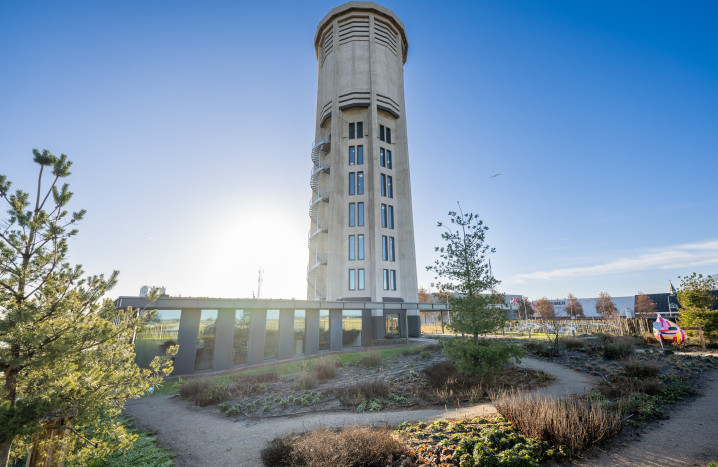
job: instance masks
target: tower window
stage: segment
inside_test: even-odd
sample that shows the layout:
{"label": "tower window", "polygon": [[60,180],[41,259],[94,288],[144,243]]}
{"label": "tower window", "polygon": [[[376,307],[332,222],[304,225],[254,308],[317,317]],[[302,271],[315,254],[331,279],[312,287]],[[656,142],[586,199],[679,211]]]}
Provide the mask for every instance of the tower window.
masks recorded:
{"label": "tower window", "polygon": [[350,260],[355,260],[356,258],[356,240],[355,235],[350,235],[349,238],[348,253],[349,251],[348,258]]}
{"label": "tower window", "polygon": [[381,204],[381,226],[385,228],[387,227],[387,205],[385,204]]}
{"label": "tower window", "polygon": [[387,189],[386,182],[387,182],[385,174],[381,174],[380,177],[380,186],[381,196],[386,196],[386,187]]}
{"label": "tower window", "polygon": [[394,229],[394,213],[393,206],[389,205],[387,210],[387,227],[390,229]]}
{"label": "tower window", "polygon": [[391,129],[388,127],[386,127],[386,142],[390,144],[392,143],[391,136]]}
{"label": "tower window", "polygon": [[383,289],[385,290],[389,290],[389,270],[385,269],[383,271]]}
{"label": "tower window", "polygon": [[395,262],[395,246],[394,237],[388,237],[388,260],[393,262],[394,260]]}
{"label": "tower window", "polygon": [[356,138],[363,138],[363,122],[357,122],[356,125]]}
{"label": "tower window", "polygon": [[364,194],[364,181],[363,172],[357,172],[357,194],[362,195],[360,194]]}
{"label": "tower window", "polygon": [[390,270],[390,275],[389,280],[390,290],[395,291],[396,289],[396,271],[394,270]]}
{"label": "tower window", "polygon": [[[354,203],[349,203],[349,227],[354,227],[356,224],[356,204]],[[364,204],[362,203],[358,203],[362,205]]]}
{"label": "tower window", "polygon": [[365,270],[363,269],[358,269],[358,289],[360,290],[364,290],[365,288]]}
{"label": "tower window", "polygon": [[381,167],[385,167],[386,165],[386,152],[384,148],[380,148],[380,165]]}
{"label": "tower window", "polygon": [[354,146],[350,146],[348,149],[349,149],[349,165],[354,165],[355,163],[355,148]]}
{"label": "tower window", "polygon": [[349,195],[354,195],[356,191],[356,173],[350,171],[349,176]]}
{"label": "tower window", "polygon": [[364,226],[364,204],[363,202],[359,202],[358,204],[357,202],[357,225],[360,226]]}
{"label": "tower window", "polygon": [[364,146],[360,145],[358,146],[357,147],[357,165],[362,165],[363,163],[363,147]]}
{"label": "tower window", "polygon": [[388,169],[392,169],[392,157],[391,152],[390,150],[386,150],[386,168]]}
{"label": "tower window", "polygon": [[348,138],[351,139],[355,139],[355,123],[349,123],[349,133]]}
{"label": "tower window", "polygon": [[382,236],[382,260],[384,261],[388,260],[388,247],[387,236]]}
{"label": "tower window", "polygon": [[357,259],[359,260],[363,260],[365,259],[364,250],[364,235],[358,235],[357,238]]}
{"label": "tower window", "polygon": [[356,288],[356,270],[354,269],[349,269],[349,290],[355,290]]}
{"label": "tower window", "polygon": [[387,195],[389,198],[393,198],[393,191],[392,176],[387,176]]}
{"label": "tower window", "polygon": [[385,127],[382,125],[380,125],[380,139],[381,141],[385,141]]}

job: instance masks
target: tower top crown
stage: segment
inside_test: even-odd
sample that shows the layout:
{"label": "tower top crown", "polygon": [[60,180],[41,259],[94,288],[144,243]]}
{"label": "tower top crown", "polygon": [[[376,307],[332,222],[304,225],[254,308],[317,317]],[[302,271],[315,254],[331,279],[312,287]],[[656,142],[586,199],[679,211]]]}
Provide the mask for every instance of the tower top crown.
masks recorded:
{"label": "tower top crown", "polygon": [[318,59],[320,54],[320,41],[325,29],[337,16],[342,15],[350,11],[367,12],[371,12],[382,16],[393,24],[400,32],[402,45],[402,60],[404,64],[407,58],[408,44],[404,25],[394,13],[387,8],[373,2],[361,1],[351,1],[334,8],[319,22],[315,36],[314,43],[316,53]]}

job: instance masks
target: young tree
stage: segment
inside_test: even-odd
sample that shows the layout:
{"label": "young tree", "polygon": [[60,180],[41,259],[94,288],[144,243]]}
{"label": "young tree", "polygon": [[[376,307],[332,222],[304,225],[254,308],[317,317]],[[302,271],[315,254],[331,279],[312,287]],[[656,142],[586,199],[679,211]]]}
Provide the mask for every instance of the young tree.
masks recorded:
{"label": "young tree", "polygon": [[423,287],[419,287],[418,292],[418,297],[419,303],[429,303],[432,301],[432,297],[430,293]]}
{"label": "young tree", "polygon": [[534,308],[535,308],[535,313],[538,314],[541,319],[555,319],[555,310],[552,302],[545,297],[544,297],[536,301]]}
{"label": "young tree", "polygon": [[455,332],[471,335],[471,340],[453,339],[446,343],[444,349],[461,372],[491,375],[505,363],[522,355],[518,346],[491,343],[484,340],[479,341],[479,336],[502,329],[507,319],[503,306],[504,296],[494,292],[499,282],[492,276],[488,262],[487,255],[495,251],[485,241],[485,234],[488,229],[478,215],[473,213],[463,213],[459,208],[459,212],[449,211],[450,225],[438,222],[438,227],[445,228],[441,235],[445,245],[434,249],[441,257],[426,269],[433,272],[437,281],[434,285],[440,292],[451,293],[449,298],[451,322],[448,326]]}
{"label": "young tree", "polygon": [[598,314],[602,316],[602,318],[607,319],[613,319],[618,317],[618,311],[613,301],[611,296],[606,292],[600,292],[596,302],[595,308]]}
{"label": "young tree", "polygon": [[[692,327],[699,326],[707,338],[713,342],[718,341],[718,310],[713,309],[716,302],[716,297],[713,293],[716,289],[718,285],[718,277],[709,275],[705,276],[694,272],[689,276],[680,278],[682,279],[677,295],[681,308],[680,321],[680,325],[684,327]],[[693,330],[688,332],[693,334]]]}
{"label": "young tree", "polygon": [[[72,196],[67,184],[59,185],[60,180],[70,175],[70,163],[64,154],[57,158],[48,151],[34,151],[34,160],[39,166],[39,175],[34,195],[19,190],[10,195],[10,183],[4,175],[0,175],[0,195],[9,205],[9,217],[3,220],[0,235],[0,396],[0,465],[7,465],[12,447],[22,455],[33,435],[42,431],[48,420],[64,420],[64,427],[73,433],[64,441],[66,450],[58,449],[56,455],[84,464],[90,457],[101,457],[118,447],[126,447],[134,439],[117,419],[126,399],[139,396],[171,371],[171,361],[158,359],[153,362],[151,371],[139,369],[134,362],[133,334],[151,314],[141,316],[138,310],[115,310],[111,301],[101,299],[116,284],[116,270],[106,280],[102,275],[85,277],[80,266],[71,266],[66,260],[69,239],[77,234],[75,226],[85,215],[84,209],[69,215],[65,208]],[[49,186],[44,185],[48,170],[51,174]],[[63,459],[54,458],[53,464]]]}
{"label": "young tree", "polygon": [[567,299],[568,302],[565,308],[566,312],[569,317],[576,318],[580,318],[584,317],[584,312],[581,304],[574,295],[569,293]]}
{"label": "young tree", "polygon": [[529,319],[533,317],[535,312],[530,300],[528,300],[528,297],[522,296],[519,300],[517,307],[517,314],[524,319]]}
{"label": "young tree", "polygon": [[636,318],[642,318],[655,317],[657,314],[657,307],[655,302],[647,295],[640,291],[635,300],[634,311]]}

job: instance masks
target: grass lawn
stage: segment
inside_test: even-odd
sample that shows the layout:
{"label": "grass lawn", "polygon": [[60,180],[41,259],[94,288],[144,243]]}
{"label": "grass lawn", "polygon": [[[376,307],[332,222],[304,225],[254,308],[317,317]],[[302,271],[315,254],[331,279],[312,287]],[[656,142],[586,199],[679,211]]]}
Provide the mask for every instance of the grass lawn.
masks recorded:
{"label": "grass lawn", "polygon": [[[222,375],[209,377],[207,378],[213,382],[221,384],[229,384],[237,375],[246,374],[253,374],[271,372],[277,372],[280,377],[299,374],[307,364],[309,360],[292,361],[275,365]],[[414,346],[412,347],[401,347],[377,350],[367,350],[363,349],[355,352],[334,354],[336,355],[323,356],[319,355],[316,358],[333,358],[338,360],[344,365],[348,365],[358,363],[366,353],[379,353],[383,359],[390,358],[400,354],[405,351],[410,351],[423,348],[423,346]],[[164,382],[161,386],[155,388],[154,394],[174,394],[178,392],[179,381]]]}

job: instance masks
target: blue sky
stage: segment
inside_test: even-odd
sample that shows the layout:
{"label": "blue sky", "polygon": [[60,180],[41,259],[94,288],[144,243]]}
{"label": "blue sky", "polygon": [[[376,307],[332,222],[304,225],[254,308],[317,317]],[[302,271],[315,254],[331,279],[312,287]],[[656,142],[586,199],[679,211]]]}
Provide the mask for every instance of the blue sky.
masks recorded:
{"label": "blue sky", "polygon": [[[718,157],[718,6],[717,2],[601,1],[495,1],[465,2],[383,1],[406,25],[409,43],[405,85],[419,284],[428,287],[433,278],[424,268],[435,259],[433,247],[441,242],[436,224],[460,201],[464,210],[478,212],[489,226],[488,241],[497,250],[490,260],[504,292],[539,297],[592,297],[605,290],[615,296],[667,291],[668,280],[691,272],[718,273],[718,217],[716,213]],[[114,295],[136,295],[143,284],[165,285],[172,295],[247,297],[257,288],[257,269],[264,268],[263,296],[304,298],[307,255],[310,153],[315,118],[317,67],[312,41],[317,23],[337,2],[168,1],[49,2],[9,0],[0,5],[0,170],[19,187],[30,189],[37,173],[31,161],[32,147],[67,154],[73,162],[73,208],[89,210],[71,249],[71,259],[90,273],[122,271]]]}

